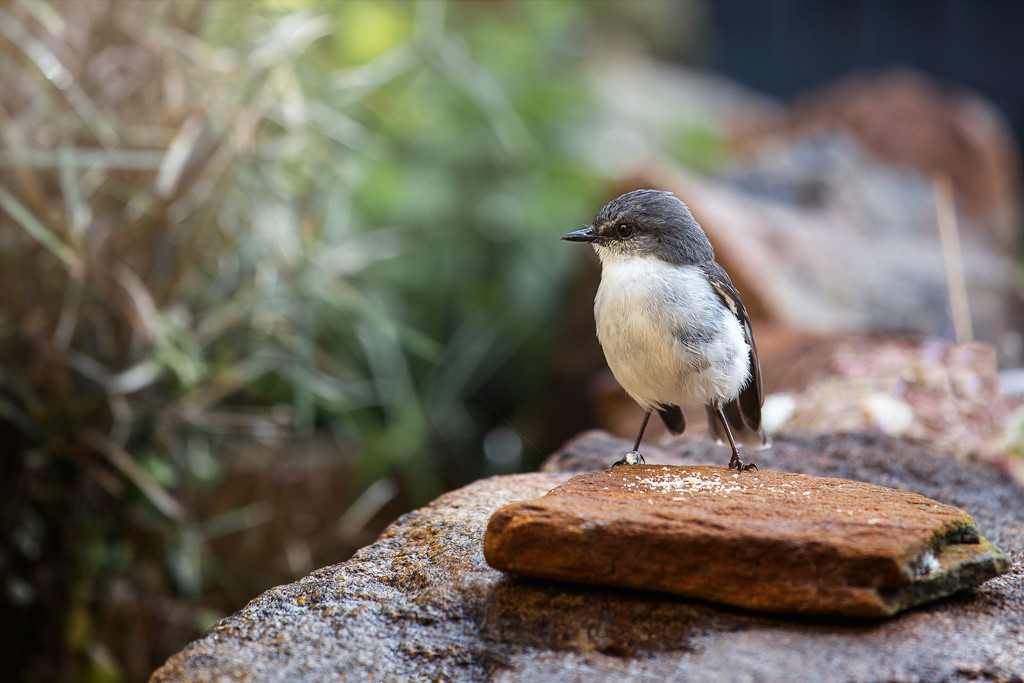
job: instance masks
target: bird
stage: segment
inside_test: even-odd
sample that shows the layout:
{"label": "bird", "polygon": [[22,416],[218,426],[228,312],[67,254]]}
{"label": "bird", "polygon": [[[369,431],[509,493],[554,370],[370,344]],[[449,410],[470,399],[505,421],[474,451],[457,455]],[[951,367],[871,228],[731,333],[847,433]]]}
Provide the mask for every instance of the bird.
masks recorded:
{"label": "bird", "polygon": [[592,244],[603,270],[593,305],[597,336],[614,378],[645,413],[632,450],[613,465],[644,464],[639,447],[652,412],[656,411],[672,434],[682,434],[686,425],[681,407],[705,405],[710,433],[721,443],[728,442],[732,452],[728,467],[741,472],[757,468],[754,463],[744,463],[737,444],[757,449],[769,447],[770,439],[760,424],[764,397],[760,365],[748,314],[727,272],[716,262],[713,246],[685,203],[670,192],[640,188],[613,199],[598,212],[590,225],[562,236],[561,240]]}

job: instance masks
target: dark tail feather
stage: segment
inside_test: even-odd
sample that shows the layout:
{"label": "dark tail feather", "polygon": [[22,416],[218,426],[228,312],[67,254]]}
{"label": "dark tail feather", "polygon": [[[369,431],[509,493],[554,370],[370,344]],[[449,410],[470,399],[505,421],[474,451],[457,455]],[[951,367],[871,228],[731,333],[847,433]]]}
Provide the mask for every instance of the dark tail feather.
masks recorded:
{"label": "dark tail feather", "polygon": [[658,408],[658,412],[666,426],[670,432],[677,435],[682,433],[685,429],[685,420],[680,406],[663,406]]}
{"label": "dark tail feather", "polygon": [[[750,448],[757,449],[765,448],[771,445],[770,438],[760,425],[760,419],[755,420],[745,419],[738,401],[734,400],[722,405],[722,409],[737,444]],[[728,438],[712,406],[706,406],[709,428],[710,433],[718,440],[727,444]]]}

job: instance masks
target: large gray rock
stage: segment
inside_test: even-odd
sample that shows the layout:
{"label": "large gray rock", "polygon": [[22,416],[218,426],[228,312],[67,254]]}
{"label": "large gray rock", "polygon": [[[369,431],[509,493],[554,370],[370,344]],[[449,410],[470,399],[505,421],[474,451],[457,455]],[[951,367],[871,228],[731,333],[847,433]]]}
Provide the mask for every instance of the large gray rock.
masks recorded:
{"label": "large gray rock", "polygon": [[[982,533],[1011,556],[1011,572],[951,598],[881,621],[786,619],[748,613],[659,594],[510,578],[485,564],[481,545],[488,518],[501,505],[538,496],[570,477],[558,468],[594,469],[618,458],[629,445],[596,432],[578,438],[547,464],[548,472],[480,480],[398,520],[375,542],[344,563],[321,569],[294,583],[269,590],[167,661],[153,676],[152,681],[493,680],[756,680],[760,681],[1021,680],[1024,668],[1024,489],[996,470],[942,458],[911,442],[875,435],[777,438],[775,447],[756,456],[760,467],[858,479],[915,492],[964,509],[974,517]],[[649,462],[700,463],[721,461],[726,451],[707,443],[682,445],[673,453],[647,448]]]}

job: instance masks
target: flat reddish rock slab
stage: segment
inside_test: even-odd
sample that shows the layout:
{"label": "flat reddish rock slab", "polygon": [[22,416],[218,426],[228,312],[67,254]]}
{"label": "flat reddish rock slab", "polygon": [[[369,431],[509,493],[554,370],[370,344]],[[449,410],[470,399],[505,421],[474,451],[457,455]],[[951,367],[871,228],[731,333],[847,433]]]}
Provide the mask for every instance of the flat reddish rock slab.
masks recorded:
{"label": "flat reddish rock slab", "polygon": [[489,565],[514,575],[660,591],[768,612],[881,617],[951,594],[1009,570],[1009,562],[1000,550],[980,536],[972,518],[964,511],[909,492],[853,481],[768,471],[735,472],[721,467],[637,465],[578,475],[540,498],[503,506],[491,516],[484,539],[484,554]]}

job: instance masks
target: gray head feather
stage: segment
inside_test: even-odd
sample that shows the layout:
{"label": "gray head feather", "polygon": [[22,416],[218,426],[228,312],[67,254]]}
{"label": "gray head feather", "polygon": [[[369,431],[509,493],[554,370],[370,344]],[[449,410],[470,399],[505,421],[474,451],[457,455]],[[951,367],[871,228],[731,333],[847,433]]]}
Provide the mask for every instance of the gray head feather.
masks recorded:
{"label": "gray head feather", "polygon": [[652,256],[677,265],[706,263],[714,260],[714,251],[705,234],[685,204],[671,193],[657,190],[643,189],[626,193],[608,203],[596,215],[592,228],[599,237],[594,243],[599,248],[637,255]]}

